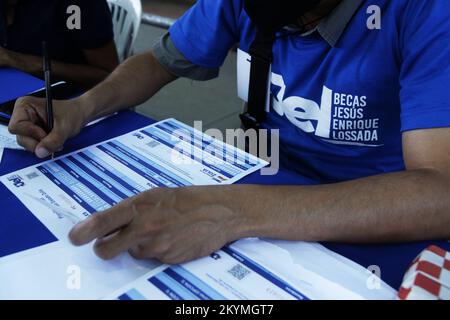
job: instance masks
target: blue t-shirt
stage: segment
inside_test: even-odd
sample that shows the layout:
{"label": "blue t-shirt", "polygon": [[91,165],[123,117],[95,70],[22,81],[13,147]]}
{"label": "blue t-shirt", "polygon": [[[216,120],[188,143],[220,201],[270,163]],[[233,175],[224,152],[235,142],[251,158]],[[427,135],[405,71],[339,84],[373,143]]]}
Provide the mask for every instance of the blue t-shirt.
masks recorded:
{"label": "blue t-shirt", "polygon": [[[272,68],[271,109],[264,127],[280,130],[281,160],[283,165],[321,183],[342,181],[379,174],[404,170],[402,146],[402,132],[419,129],[450,127],[450,0],[366,0],[351,20],[336,46],[332,47],[319,34],[284,36],[281,33],[273,48],[274,60]],[[171,39],[184,56],[196,65],[208,68],[216,68],[222,65],[229,49],[236,43],[247,53],[256,32],[243,8],[243,0],[201,0],[170,29]],[[381,10],[381,29],[368,29],[367,22],[372,13],[367,7],[377,5]]]}

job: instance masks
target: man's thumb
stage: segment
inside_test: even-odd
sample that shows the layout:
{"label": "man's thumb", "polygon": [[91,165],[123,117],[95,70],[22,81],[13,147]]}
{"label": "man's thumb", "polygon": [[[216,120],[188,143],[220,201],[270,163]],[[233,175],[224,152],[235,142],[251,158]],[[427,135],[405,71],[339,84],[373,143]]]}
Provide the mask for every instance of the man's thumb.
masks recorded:
{"label": "man's thumb", "polygon": [[45,158],[56,152],[61,150],[63,146],[64,140],[59,134],[54,131],[52,131],[52,132],[43,139],[42,139],[40,143],[36,146],[35,153],[38,158]]}

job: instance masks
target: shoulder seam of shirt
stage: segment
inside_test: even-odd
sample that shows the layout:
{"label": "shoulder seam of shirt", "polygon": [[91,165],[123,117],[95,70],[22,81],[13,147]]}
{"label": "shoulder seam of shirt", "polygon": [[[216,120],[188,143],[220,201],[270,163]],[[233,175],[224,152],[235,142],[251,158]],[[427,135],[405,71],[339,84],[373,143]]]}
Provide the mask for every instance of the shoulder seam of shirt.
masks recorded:
{"label": "shoulder seam of shirt", "polygon": [[327,17],[318,25],[317,30],[322,37],[330,46],[335,47],[345,30],[345,29],[355,14],[361,6],[365,0],[345,0],[335,8],[328,17]]}
{"label": "shoulder seam of shirt", "polygon": [[196,65],[190,61],[176,48],[170,37],[170,33],[166,33],[153,45],[153,53],[158,62],[168,71],[178,77],[190,78],[191,80],[202,81],[210,80],[216,78],[219,74],[219,68],[207,68]]}

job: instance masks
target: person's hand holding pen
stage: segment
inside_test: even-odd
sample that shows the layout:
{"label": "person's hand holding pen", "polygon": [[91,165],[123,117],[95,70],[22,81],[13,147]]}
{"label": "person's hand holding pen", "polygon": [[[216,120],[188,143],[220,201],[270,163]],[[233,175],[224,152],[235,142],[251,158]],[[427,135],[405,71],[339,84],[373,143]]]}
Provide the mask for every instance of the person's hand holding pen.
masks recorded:
{"label": "person's hand holding pen", "polygon": [[66,140],[78,134],[84,126],[86,122],[86,118],[83,113],[82,103],[77,99],[65,101],[59,101],[55,100],[53,103],[53,112],[54,122],[53,129],[47,133],[48,126],[47,122],[46,99],[30,97],[25,97],[17,100],[9,126],[9,131],[13,134],[17,135],[17,142],[27,150],[34,153],[40,158],[45,158],[63,149],[64,144]]}
{"label": "person's hand holding pen", "polygon": [[78,133],[84,124],[83,118],[80,113],[82,109],[75,106],[77,100],[57,102],[57,109],[59,114],[55,114],[52,92],[51,65],[48,43],[45,40],[42,44],[43,61],[42,69],[45,80],[45,100],[28,97],[17,100],[9,127],[10,132],[16,135],[18,143],[28,150],[35,153],[38,158],[45,158],[51,155],[53,159],[55,152],[62,150],[64,142],[70,137]]}

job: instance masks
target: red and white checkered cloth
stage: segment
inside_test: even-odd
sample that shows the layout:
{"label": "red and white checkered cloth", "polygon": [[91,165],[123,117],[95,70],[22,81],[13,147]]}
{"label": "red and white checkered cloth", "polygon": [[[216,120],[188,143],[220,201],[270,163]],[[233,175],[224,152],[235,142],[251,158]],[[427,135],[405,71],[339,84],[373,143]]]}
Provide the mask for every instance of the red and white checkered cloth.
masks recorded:
{"label": "red and white checkered cloth", "polygon": [[450,253],[436,246],[431,246],[425,250],[416,258],[406,274],[403,281],[402,286],[398,294],[398,298],[401,300],[450,300]]}

